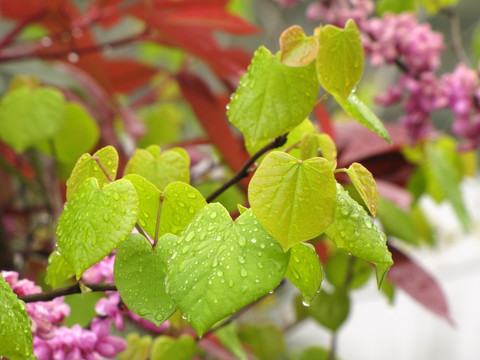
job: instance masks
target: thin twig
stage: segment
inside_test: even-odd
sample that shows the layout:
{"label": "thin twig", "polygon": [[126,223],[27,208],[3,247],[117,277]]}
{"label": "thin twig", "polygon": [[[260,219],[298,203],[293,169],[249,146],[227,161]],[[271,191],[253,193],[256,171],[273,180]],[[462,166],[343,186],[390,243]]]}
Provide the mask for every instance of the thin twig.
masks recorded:
{"label": "thin twig", "polygon": [[334,360],[336,355],[337,341],[337,332],[332,332],[332,334],[330,346],[330,352],[328,357],[327,360]]}
{"label": "thin twig", "polygon": [[[27,303],[33,302],[44,301],[50,301],[58,297],[80,293],[81,293],[81,289],[79,283],[67,287],[61,288],[46,292],[21,296],[19,299]],[[84,284],[93,292],[117,291],[115,284],[105,283],[107,284]]]}
{"label": "thin twig", "polygon": [[449,18],[452,38],[452,45],[456,54],[459,59],[467,65],[470,65],[470,62],[462,43],[461,36],[460,26],[458,16],[454,10],[450,8],[445,8],[440,11],[444,14]]}
{"label": "thin twig", "polygon": [[47,9],[44,7],[27,18],[23,20],[16,24],[14,28],[0,40],[0,49],[1,49],[9,45],[14,41],[18,34],[20,34],[23,29],[35,21],[39,20],[47,14]]}
{"label": "thin twig", "polygon": [[273,140],[268,144],[254,154],[243,166],[234,176],[215,191],[211,195],[206,198],[207,203],[211,202],[230,187],[235,184],[239,182],[244,178],[249,177],[249,169],[255,162],[259,158],[264,154],[270,150],[277,148],[285,144],[287,140],[287,133],[278,137]]}

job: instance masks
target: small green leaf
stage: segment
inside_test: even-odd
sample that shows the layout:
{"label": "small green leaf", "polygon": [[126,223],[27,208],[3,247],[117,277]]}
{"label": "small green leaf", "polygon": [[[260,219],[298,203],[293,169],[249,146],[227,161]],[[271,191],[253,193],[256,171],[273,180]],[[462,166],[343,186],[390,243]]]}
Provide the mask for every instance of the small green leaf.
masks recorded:
{"label": "small green leaf", "polygon": [[355,93],[351,93],[349,97],[345,100],[335,96],[335,99],[344,110],[348,114],[361,124],[377,134],[388,142],[392,143],[389,135],[386,129],[383,124],[373,112],[357,97]]}
{"label": "small green leaf", "polygon": [[89,178],[78,190],[75,195],[67,204],[59,220],[57,231],[57,238],[59,251],[72,266],[78,280],[86,269],[100,261],[121,243],[132,230],[137,220],[138,206],[138,199],[134,186],[127,180],[119,180],[109,184],[100,189],[97,179]]}
{"label": "small green leaf", "polygon": [[335,211],[335,216],[333,224],[324,233],[335,243],[338,248],[342,249],[351,254],[365,260],[376,264],[377,283],[380,288],[387,271],[393,263],[391,254],[388,250],[386,243],[386,235],[378,229],[364,209],[355,201],[350,196],[343,188],[340,184],[337,184],[337,205]]}
{"label": "small green leaf", "polygon": [[280,37],[281,59],[281,63],[288,66],[304,66],[309,64],[314,61],[317,56],[319,47],[317,38],[312,36],[308,37],[307,38],[301,26],[295,25],[285,30]]}
{"label": "small green leaf", "polygon": [[26,311],[24,302],[18,299],[16,295],[12,290],[10,286],[0,273],[0,346],[0,357],[4,356],[12,360],[25,360],[36,359],[33,353],[33,342],[31,329],[32,323]]}
{"label": "small green leaf", "polygon": [[118,355],[121,360],[149,360],[150,347],[152,340],[151,336],[147,335],[140,338],[139,333],[129,333],[126,337],[127,346],[125,350]]}
{"label": "small green leaf", "polygon": [[[114,277],[115,283],[122,299],[129,309],[138,315],[158,326],[168,319],[176,310],[175,305],[165,291],[165,286],[164,281],[166,274],[167,263],[166,259],[162,258],[162,252],[158,250],[156,246],[155,250],[146,238],[139,234],[131,234],[119,245],[115,259],[114,270]],[[171,234],[166,234],[158,241],[164,243],[168,242],[168,237],[176,237]]]}
{"label": "small green leaf", "polygon": [[363,260],[349,255],[342,250],[337,250],[328,260],[325,267],[325,275],[329,283],[338,288],[342,288],[348,285],[347,289],[352,289],[359,288],[367,282],[372,272],[371,266]]}
{"label": "small green leaf", "polygon": [[321,234],[333,222],[336,195],[335,182],[330,162],[323,158],[314,158],[304,161],[298,160],[292,156],[283,152],[273,151],[267,155],[255,173],[249,185],[248,191],[249,201],[254,212],[262,224],[280,243],[285,251],[295,244],[311,239]]}
{"label": "small green leaf", "polygon": [[229,105],[228,115],[229,119],[245,136],[247,141],[255,143],[260,140],[274,138],[283,134],[297,126],[309,115],[313,108],[318,94],[318,81],[315,75],[315,68],[314,63],[301,67],[291,67],[281,64],[278,56],[273,56],[265,47],[260,47],[255,53],[247,72],[240,80],[240,84]]}
{"label": "small green leaf", "polygon": [[235,324],[231,323],[218,329],[215,333],[216,336],[222,345],[227,349],[239,360],[248,360],[245,352],[240,341]]}
{"label": "small green leaf", "polygon": [[168,293],[192,326],[200,336],[214,324],[248,304],[266,294],[277,286],[285,274],[289,257],[260,224],[251,210],[247,210],[234,223],[224,207],[216,202],[203,208],[180,236],[177,246],[170,259],[166,281]]}
{"label": "small green leaf", "polygon": [[191,360],[200,350],[197,345],[193,337],[187,335],[183,335],[178,338],[174,338],[164,335],[163,335],[156,338],[153,343],[151,354],[151,360]]}
{"label": "small green leaf", "polygon": [[85,109],[76,103],[68,102],[65,108],[65,119],[57,133],[51,138],[51,143],[45,142],[37,145],[38,148],[45,153],[56,157],[60,162],[67,163],[75,162],[83,153],[90,151],[97,142],[100,134],[98,126]]}
{"label": "small green leaf", "polygon": [[145,149],[137,149],[132,157],[127,164],[125,170],[125,175],[130,174],[137,174],[142,176],[156,186],[159,190],[163,191],[168,184],[175,181],[181,181],[186,183],[190,183],[190,171],[189,173],[190,160],[187,152],[181,148],[175,148],[162,152],[160,148],[156,145],[152,145]]}
{"label": "small green leaf", "polygon": [[321,85],[327,92],[340,99],[346,100],[360,80],[363,73],[364,59],[363,48],[360,37],[360,33],[354,21],[350,19],[347,22],[344,29],[339,28],[331,25],[327,25],[319,30],[319,50],[316,63],[318,77]]}
{"label": "small green leaf", "polygon": [[84,154],[80,157],[75,166],[70,177],[67,181],[67,201],[70,201],[77,190],[87,179],[92,177],[97,179],[100,187],[101,188],[110,181],[106,176],[104,172],[96,160],[97,159],[101,163],[105,170],[110,175],[111,180],[115,180],[118,164],[118,154],[114,147],[110,146],[107,146],[97,151],[92,157],[90,154]]}
{"label": "small green leaf", "polygon": [[318,141],[316,135],[318,134],[313,134],[305,133],[300,143],[300,159],[305,160],[315,157],[319,157],[319,146]]}
{"label": "small green leaf", "polygon": [[372,215],[376,217],[376,211],[378,204],[379,200],[379,196],[377,186],[372,174],[362,165],[358,163],[354,162],[348,167],[347,173],[356,189],[367,207]]}
{"label": "small green leaf", "polygon": [[75,272],[73,268],[58,251],[54,251],[49,255],[48,262],[49,264],[47,268],[46,275],[45,279],[46,283],[55,288],[60,284],[66,280],[74,276]]}
{"label": "small green leaf", "polygon": [[428,13],[432,14],[432,15],[437,13],[441,10],[445,8],[450,7],[458,3],[460,1],[458,0],[416,0],[416,2],[423,6],[427,11]]}
{"label": "small green leaf", "polygon": [[261,360],[281,359],[285,353],[286,347],[283,332],[274,326],[269,324],[259,325],[245,324],[240,327],[239,336],[242,342],[246,344],[251,349],[252,349],[256,359]]}
{"label": "small green leaf", "polygon": [[319,290],[323,278],[322,269],[317,255],[313,246],[309,244],[305,244],[301,243],[294,246],[290,249],[290,259],[285,277],[301,291],[303,296],[303,302],[308,305]]}
{"label": "small green leaf", "polygon": [[434,188],[443,197],[448,199],[454,210],[464,229],[468,230],[470,226],[470,220],[462,195],[460,186],[461,176],[461,167],[454,141],[448,138],[444,138],[434,143],[428,143],[426,146],[426,159],[423,167],[427,176],[427,186],[430,194]]}
{"label": "small green leaf", "polygon": [[36,144],[46,140],[56,134],[61,127],[65,119],[65,101],[61,92],[55,89],[46,87],[40,88],[20,87],[9,92],[0,100],[0,137],[3,141],[11,146],[15,151],[19,153]]}
{"label": "small green leaf", "polygon": [[288,359],[293,360],[338,360],[337,356],[334,359],[330,358],[331,351],[323,348],[315,347],[310,347],[306,349],[305,349],[300,353],[295,353]]}
{"label": "small green leaf", "polygon": [[344,290],[336,289],[331,293],[327,292],[322,289],[320,293],[313,299],[311,305],[308,309],[310,315],[322,325],[334,332],[342,325],[348,316],[350,307],[348,294]]}
{"label": "small green leaf", "polygon": [[323,157],[330,161],[335,161],[337,158],[337,149],[334,142],[331,137],[327,134],[325,133],[321,133],[323,134],[316,134],[318,145],[320,148]]}
{"label": "small green leaf", "polygon": [[386,233],[414,245],[419,245],[419,237],[415,225],[409,215],[393,203],[381,197],[378,208],[378,216]]}
{"label": "small green leaf", "polygon": [[165,233],[171,233],[177,235],[181,233],[197,214],[200,210],[204,208],[207,204],[200,192],[188,184],[179,182],[173,182],[168,185],[165,190],[161,213],[160,230],[159,232],[161,235]]}
{"label": "small green leaf", "polygon": [[405,12],[415,12],[415,0],[404,0],[400,1],[396,0],[378,0],[376,6],[376,10],[377,14],[382,15],[388,12],[395,14],[399,14]]}

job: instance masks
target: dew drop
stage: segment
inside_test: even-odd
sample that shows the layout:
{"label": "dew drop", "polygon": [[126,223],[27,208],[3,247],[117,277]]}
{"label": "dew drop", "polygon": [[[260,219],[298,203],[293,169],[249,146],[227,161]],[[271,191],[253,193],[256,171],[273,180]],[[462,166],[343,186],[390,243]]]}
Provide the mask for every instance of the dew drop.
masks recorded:
{"label": "dew drop", "polygon": [[78,54],[74,52],[70,52],[67,56],[67,60],[72,63],[78,63],[79,59],[80,58]]}
{"label": "dew drop", "polygon": [[265,267],[264,266],[263,263],[259,262],[258,264],[257,262],[257,267],[261,269]]}
{"label": "dew drop", "polygon": [[244,264],[245,262],[245,258],[242,256],[238,256],[238,259],[241,264]]}
{"label": "dew drop", "polygon": [[185,203],[184,203],[180,201],[176,203],[180,206],[180,207],[185,208]]}
{"label": "dew drop", "polygon": [[189,232],[191,233],[188,233],[185,239],[186,242],[190,242],[193,238],[195,235],[195,233],[193,232]]}
{"label": "dew drop", "polygon": [[221,277],[222,275],[223,277],[223,271],[219,270],[217,273],[217,276]]}
{"label": "dew drop", "polygon": [[302,300],[302,305],[306,307],[309,307],[310,306],[310,302],[305,299]]}
{"label": "dew drop", "polygon": [[245,246],[247,241],[245,237],[241,236],[239,240],[239,245],[241,246]]}
{"label": "dew drop", "polygon": [[215,219],[217,217],[217,213],[216,212],[212,212],[210,215],[211,220],[212,219]]}
{"label": "dew drop", "polygon": [[231,288],[233,288],[234,284],[232,280],[229,280],[228,286]]}
{"label": "dew drop", "polygon": [[109,216],[108,213],[106,213],[103,215],[103,219],[105,222],[109,222],[110,218],[109,220]]}
{"label": "dew drop", "polygon": [[40,41],[41,46],[44,47],[49,47],[51,46],[53,42],[51,38],[47,36],[43,37]]}
{"label": "dew drop", "polygon": [[246,269],[242,267],[240,273],[242,277],[246,277],[248,274],[247,270]]}

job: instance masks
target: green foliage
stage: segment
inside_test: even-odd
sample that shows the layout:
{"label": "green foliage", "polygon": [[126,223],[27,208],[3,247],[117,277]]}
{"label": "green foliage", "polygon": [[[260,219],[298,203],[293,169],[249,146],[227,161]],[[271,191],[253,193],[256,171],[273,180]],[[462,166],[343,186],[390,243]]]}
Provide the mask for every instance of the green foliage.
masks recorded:
{"label": "green foliage", "polygon": [[330,284],[337,288],[355,289],[360,287],[366,283],[370,277],[372,270],[371,266],[366,262],[356,257],[349,255],[341,250],[337,250],[328,260],[325,267],[325,274],[326,278]]}
{"label": "green foliage", "polygon": [[247,72],[240,80],[240,84],[233,96],[229,105],[228,116],[230,121],[243,132],[247,142],[254,144],[259,141],[276,137],[285,133],[299,125],[310,113],[314,106],[318,91],[318,82],[315,76],[315,68],[313,63],[309,65],[300,67],[292,67],[281,64],[279,60],[280,54],[273,56],[267,48],[260,47],[255,53]]}
{"label": "green foliage", "polygon": [[335,182],[331,165],[326,159],[317,157],[304,161],[298,160],[292,156],[283,152],[272,151],[263,161],[255,173],[250,183],[248,191],[249,201],[253,211],[263,225],[282,246],[285,251],[294,245],[303,241],[311,239],[323,233],[333,220],[336,195]]}
{"label": "green foliage", "polygon": [[126,336],[126,340],[127,344],[125,351],[119,354],[119,358],[122,360],[147,360],[149,355],[151,343],[152,343],[152,338],[148,335],[141,337],[136,333],[131,333]]}
{"label": "green foliage", "polygon": [[262,227],[251,210],[246,211],[233,223],[226,209],[218,203],[205,206],[187,227],[180,237],[169,263],[166,282],[168,293],[192,326],[200,336],[214,324],[246,305],[266,294],[279,284],[285,273],[289,258],[282,250],[278,243]]}
{"label": "green foliage", "polygon": [[350,197],[341,185],[337,184],[337,203],[335,211],[335,216],[333,224],[324,232],[339,248],[344,250],[353,255],[376,264],[377,281],[379,288],[383,280],[387,271],[393,263],[391,255],[386,245],[386,235],[377,228],[370,217],[362,207]]}
{"label": "green foliage", "polygon": [[300,353],[296,354],[290,358],[288,359],[295,360],[335,360],[338,358],[331,359],[330,356],[331,351],[328,350],[323,348],[315,347],[311,347],[304,350]]}
{"label": "green foliage", "polygon": [[283,337],[283,332],[271,324],[262,325],[245,324],[241,326],[239,334],[241,341],[243,342],[252,349],[254,354],[258,360],[268,360],[277,359],[285,353],[285,341]]}
{"label": "green foliage", "polygon": [[240,340],[238,334],[235,324],[232,323],[222,327],[215,332],[215,334],[218,339],[222,344],[224,346],[239,360],[247,360],[247,357]]}
{"label": "green foliage", "polygon": [[49,265],[48,265],[45,279],[46,283],[55,288],[60,284],[66,280],[74,276],[75,272],[71,265],[66,260],[59,252],[55,251],[49,255],[48,261]]}
{"label": "green foliage", "polygon": [[183,148],[175,148],[162,152],[159,146],[155,145],[151,145],[145,149],[137,149],[132,157],[127,164],[125,170],[125,174],[137,174],[142,176],[156,186],[162,192],[169,183],[176,181],[190,182],[190,175],[189,171],[190,161],[188,154]]}
{"label": "green foliage", "polygon": [[69,164],[75,162],[79,156],[86,152],[91,150],[98,141],[100,134],[99,127],[85,109],[76,103],[68,102],[65,107],[65,118],[60,127],[51,139],[43,143],[36,145],[41,151],[54,157],[60,162]]}
{"label": "green foliage", "polygon": [[73,197],[67,204],[59,220],[57,231],[58,250],[72,266],[78,280],[86,269],[100,261],[120,244],[132,230],[137,220],[138,208],[138,199],[133,185],[127,180],[119,180],[109,184],[100,189],[96,178],[89,178],[79,188]]}
{"label": "green foliage", "polygon": [[312,298],[316,295],[320,288],[321,283],[323,279],[322,269],[317,255],[312,245],[300,243],[294,246],[290,250],[290,259],[285,277],[300,290],[303,296],[303,302],[306,304],[310,304]]}
{"label": "green foliage", "polygon": [[360,164],[355,162],[350,165],[346,172],[349,176],[353,184],[372,215],[375,216],[377,207],[379,200],[378,201],[379,196],[377,186],[372,174],[364,166]]}
{"label": "green foliage", "polygon": [[430,14],[435,14],[439,12],[439,11],[443,9],[454,5],[458,3],[460,1],[458,0],[416,0],[416,2],[426,9]]}
{"label": "green foliage", "polygon": [[199,351],[195,341],[192,337],[188,335],[184,335],[177,338],[173,338],[165,335],[156,338],[153,343],[151,354],[151,360],[168,360],[172,359],[179,360],[191,360]]}
{"label": "green foliage", "polygon": [[354,21],[350,19],[345,26],[345,30],[331,25],[327,25],[318,31],[319,49],[316,65],[317,72],[320,84],[325,90],[336,98],[346,101],[362,77],[364,62],[363,48],[360,37],[359,31]]}
{"label": "green foliage", "polygon": [[334,332],[342,325],[348,316],[350,307],[349,297],[346,291],[342,289],[335,289],[331,293],[322,289],[318,295],[313,299],[308,311],[311,316],[322,325]]}
{"label": "green foliage", "polygon": [[[114,269],[114,275],[115,283],[122,299],[129,309],[145,319],[157,325],[158,326],[166,320],[176,311],[176,307],[166,292],[164,281],[166,274],[167,263],[165,258],[162,257],[163,253],[159,247],[152,248],[151,244],[146,238],[139,234],[131,234],[122,242],[118,248],[115,260]],[[168,242],[168,237],[172,237],[176,239],[175,235],[167,234],[158,241],[164,244]]]}
{"label": "green foliage", "polygon": [[396,0],[378,0],[376,6],[376,11],[379,15],[383,15],[383,14],[388,12],[392,13],[397,14],[404,12],[411,12],[415,11],[415,0],[404,0],[400,1]]}
{"label": "green foliage", "polygon": [[413,219],[404,211],[393,203],[381,197],[380,199],[378,210],[378,216],[382,224],[384,231],[389,234],[414,245],[419,245],[419,237]]}
{"label": "green foliage", "polygon": [[19,300],[1,274],[0,275],[0,345],[0,357],[5,356],[12,360],[26,360],[35,359],[33,352],[33,342],[31,330],[31,321],[26,312],[24,301]]}
{"label": "green foliage", "polygon": [[438,200],[444,198],[448,199],[452,206],[465,230],[468,230],[470,226],[470,221],[463,199],[460,187],[461,175],[461,169],[460,160],[456,151],[456,144],[451,138],[442,138],[436,142],[426,144],[425,149],[425,161],[423,165],[427,180],[427,190],[432,196]]}
{"label": "green foliage", "polygon": [[357,121],[361,124],[369,129],[390,143],[392,142],[389,135],[383,124],[373,112],[359,99],[355,93],[351,93],[346,100],[339,97],[335,97],[336,100],[346,113],[353,117]]}
{"label": "green foliage", "polygon": [[[109,182],[115,180],[119,160],[117,151],[110,145],[99,150],[92,156],[89,154],[83,154],[78,160],[66,184],[67,186],[67,201],[70,201],[80,186],[89,178],[93,178],[97,179],[100,189]],[[106,174],[110,175],[110,179],[108,178]]]}
{"label": "green foliage", "polygon": [[24,86],[12,90],[3,97],[0,102],[0,137],[3,141],[11,146],[15,151],[20,153],[33,146],[50,138],[60,130],[65,119],[65,101],[61,92],[55,89],[46,87],[36,88]]}

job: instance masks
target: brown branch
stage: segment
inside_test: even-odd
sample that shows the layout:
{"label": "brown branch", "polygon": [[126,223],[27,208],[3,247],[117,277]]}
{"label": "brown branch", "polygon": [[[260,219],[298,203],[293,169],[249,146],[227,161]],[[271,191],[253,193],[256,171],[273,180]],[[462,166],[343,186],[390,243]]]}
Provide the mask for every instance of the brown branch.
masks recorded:
{"label": "brown branch", "polygon": [[[81,293],[80,285],[78,283],[71,286],[57,289],[50,291],[22,296],[18,298],[26,303],[42,301],[50,301],[58,297],[80,293]],[[93,292],[118,291],[115,284],[106,283],[108,284],[84,284]]]}
{"label": "brown branch", "polygon": [[23,20],[16,24],[14,28],[0,40],[0,49],[1,49],[9,45],[14,41],[18,34],[20,34],[23,29],[35,21],[39,20],[47,14],[47,8],[43,8],[38,11],[27,18]]}
{"label": "brown branch", "polygon": [[273,140],[268,144],[254,154],[243,166],[232,178],[225,183],[219,188],[206,198],[207,203],[211,202],[230,187],[235,184],[239,182],[250,175],[249,169],[255,162],[259,158],[270,150],[277,148],[285,144],[287,140],[287,133],[278,137]]}
{"label": "brown branch", "polygon": [[15,53],[8,54],[4,54],[0,55],[0,62],[6,62],[32,58],[49,59],[57,59],[62,58],[68,55],[73,52],[78,55],[79,56],[104,50],[106,48],[114,48],[126,45],[143,39],[145,35],[145,31],[141,33],[121,39],[106,43],[93,45],[75,49],[74,51],[71,49],[52,51],[41,53],[34,53],[30,47],[27,51],[22,51]]}
{"label": "brown branch", "polygon": [[452,45],[455,52],[460,61],[464,62],[467,65],[469,65],[470,61],[462,44],[460,26],[458,16],[454,10],[450,8],[445,8],[440,11],[444,14],[449,18],[450,22],[450,29],[452,37]]}

